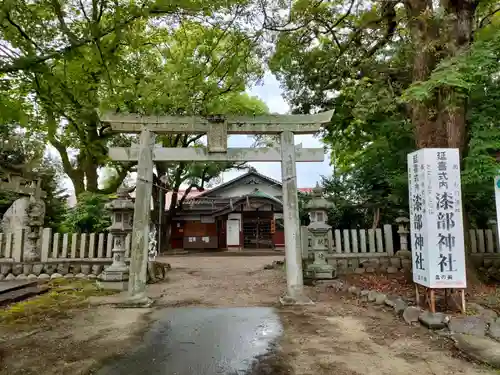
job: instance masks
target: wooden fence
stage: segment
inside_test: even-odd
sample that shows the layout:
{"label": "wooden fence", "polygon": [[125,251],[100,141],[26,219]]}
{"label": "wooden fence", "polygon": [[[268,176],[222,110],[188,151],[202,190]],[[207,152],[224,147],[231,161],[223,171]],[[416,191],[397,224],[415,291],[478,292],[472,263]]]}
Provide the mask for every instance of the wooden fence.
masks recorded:
{"label": "wooden fence", "polygon": [[469,238],[470,245],[470,249],[472,253],[483,254],[493,253],[500,254],[500,245],[497,232],[490,229],[485,230],[479,229],[470,229],[468,234]]}
{"label": "wooden fence", "polygon": [[[391,225],[384,225],[383,228],[369,229],[333,229],[329,234],[328,244],[330,257],[337,257],[341,258],[352,257],[390,256],[394,255],[395,250],[393,229]],[[312,237],[307,228],[302,226],[303,258],[307,258],[307,254],[311,249],[311,241]]]}
{"label": "wooden fence", "polygon": [[[328,245],[329,247],[329,257],[347,258],[352,257],[369,257],[392,256],[396,251],[400,249],[400,240],[394,226],[387,224],[381,228],[373,229],[334,229],[329,235]],[[470,229],[467,234],[469,238],[470,250],[473,254],[500,254],[500,246],[496,231],[489,229]],[[308,258],[308,253],[311,249],[311,235],[306,227],[301,227],[303,257]],[[408,235],[408,245],[411,249],[411,241]]]}
{"label": "wooden fence", "polygon": [[[41,252],[40,261],[45,262],[76,261],[109,262],[112,258],[112,235],[109,233],[92,233],[88,234],[84,233],[52,233],[51,228],[45,228],[42,233],[41,244]],[[26,237],[24,231],[19,231],[15,233],[0,234],[0,259],[4,261],[23,262],[23,239]],[[129,259],[130,255],[131,235],[126,236],[125,246],[126,250],[125,257]]]}
{"label": "wooden fence", "polygon": [[[53,233],[50,228],[45,228],[42,233],[40,262],[90,261],[95,262],[109,262],[112,258],[112,235],[108,233]],[[394,226],[385,225],[381,228],[373,229],[334,229],[329,234],[329,257],[347,258],[352,257],[371,257],[392,256],[399,248],[399,236],[396,232]],[[479,255],[484,254],[500,254],[500,248],[496,231],[479,229],[472,229],[468,232],[471,253]],[[24,230],[13,233],[0,233],[0,260],[10,262],[23,262],[23,245],[26,234]],[[311,249],[311,235],[305,226],[301,230],[303,257],[307,258],[308,254]],[[126,251],[126,258],[130,257],[131,234],[126,237],[125,245]]]}

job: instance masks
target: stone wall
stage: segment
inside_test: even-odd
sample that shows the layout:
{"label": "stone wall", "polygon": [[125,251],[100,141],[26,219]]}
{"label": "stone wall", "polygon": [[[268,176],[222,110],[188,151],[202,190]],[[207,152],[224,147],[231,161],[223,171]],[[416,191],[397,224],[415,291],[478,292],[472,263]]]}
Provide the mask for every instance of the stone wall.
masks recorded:
{"label": "stone wall", "polygon": [[62,277],[69,278],[81,278],[96,279],[99,274],[111,264],[111,259],[109,262],[89,263],[70,262],[60,263],[22,263],[0,262],[0,280],[33,280],[38,279],[42,280],[53,279]]}
{"label": "stone wall", "polygon": [[337,254],[329,254],[326,256],[327,262],[336,268],[339,275],[354,273],[358,274],[371,273],[396,273],[405,270],[411,270],[411,260],[407,258],[396,256],[383,256],[366,258],[368,257],[342,257]]}
{"label": "stone wall", "polygon": [[[377,257],[376,256],[366,257],[342,257],[341,254],[328,254],[326,257],[328,263],[337,268],[337,273],[341,275],[352,273],[362,274],[367,273],[395,273],[401,271],[411,271],[412,267],[412,263],[410,258],[395,256],[389,256],[385,255]],[[473,263],[478,269],[480,273],[486,275],[491,278],[500,281],[500,254],[494,253],[490,254],[486,253],[476,253],[471,255]]]}

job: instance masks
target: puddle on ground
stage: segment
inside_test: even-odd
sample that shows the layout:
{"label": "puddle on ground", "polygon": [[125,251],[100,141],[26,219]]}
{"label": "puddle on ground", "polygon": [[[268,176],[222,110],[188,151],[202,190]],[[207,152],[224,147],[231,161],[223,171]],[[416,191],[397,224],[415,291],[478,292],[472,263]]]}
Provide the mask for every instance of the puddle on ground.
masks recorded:
{"label": "puddle on ground", "polygon": [[272,355],[272,345],[281,335],[283,329],[278,316],[272,308],[248,307],[250,308],[168,308],[157,311],[153,316],[156,320],[145,335],[143,342],[134,352],[125,355],[104,366],[95,374],[100,375],[207,375],[240,375],[254,373],[255,363],[267,355]]}

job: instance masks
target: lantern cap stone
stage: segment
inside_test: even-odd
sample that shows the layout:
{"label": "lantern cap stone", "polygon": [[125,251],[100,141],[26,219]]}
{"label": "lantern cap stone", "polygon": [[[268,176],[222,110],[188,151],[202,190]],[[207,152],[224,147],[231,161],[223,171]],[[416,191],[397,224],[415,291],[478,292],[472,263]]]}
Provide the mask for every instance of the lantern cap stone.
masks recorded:
{"label": "lantern cap stone", "polygon": [[401,224],[409,223],[410,221],[410,219],[404,216],[401,216],[395,219],[396,223]]}
{"label": "lantern cap stone", "polygon": [[118,198],[130,198],[130,192],[135,189],[134,187],[130,188],[125,187],[124,185],[120,185],[118,189],[117,190],[117,194],[116,194]]}
{"label": "lantern cap stone", "polygon": [[332,202],[329,201],[323,197],[323,188],[317,182],[316,187],[312,189],[312,196],[310,200],[305,204],[305,208],[309,211],[313,211],[318,210],[327,211],[334,206]]}
{"label": "lantern cap stone", "polygon": [[106,208],[112,211],[134,211],[134,203],[129,193],[130,190],[122,186],[117,189],[116,198],[106,204]]}
{"label": "lantern cap stone", "polygon": [[316,182],[316,186],[312,189],[312,195],[315,197],[322,197],[323,191],[324,189],[320,186],[318,182]]}

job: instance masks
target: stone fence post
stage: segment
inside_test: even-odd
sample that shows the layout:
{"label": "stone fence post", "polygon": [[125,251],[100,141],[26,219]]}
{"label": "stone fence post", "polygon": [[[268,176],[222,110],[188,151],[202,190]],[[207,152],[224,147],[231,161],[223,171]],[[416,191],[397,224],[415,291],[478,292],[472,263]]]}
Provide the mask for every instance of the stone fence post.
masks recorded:
{"label": "stone fence post", "polygon": [[498,252],[500,252],[500,233],[498,233],[498,229],[497,220],[495,219],[490,219],[489,221],[488,219],[488,224],[492,230],[494,237],[496,240],[497,253]]}

